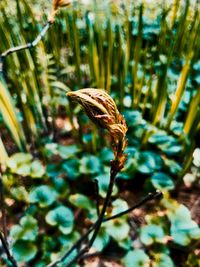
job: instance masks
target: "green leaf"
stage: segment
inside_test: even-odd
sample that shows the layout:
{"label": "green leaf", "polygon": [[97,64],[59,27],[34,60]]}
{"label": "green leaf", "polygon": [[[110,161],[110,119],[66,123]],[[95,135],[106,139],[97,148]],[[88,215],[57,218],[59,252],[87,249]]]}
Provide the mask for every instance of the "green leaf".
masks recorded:
{"label": "green leaf", "polygon": [[144,152],[140,152],[137,158],[138,171],[144,174],[150,174],[155,170],[159,170],[162,166],[163,162],[160,156],[157,154],[153,152],[146,151]]}
{"label": "green leaf", "polygon": [[[108,188],[110,178],[110,174],[108,173],[103,173],[105,174],[101,174],[96,177],[95,177],[98,181],[99,193],[101,197],[102,195],[103,199],[106,195]],[[112,196],[116,195],[118,191],[116,184],[115,184],[113,189]]]}
{"label": "green leaf", "polygon": [[158,131],[150,136],[148,140],[150,143],[155,144],[167,155],[171,156],[175,155],[180,152],[182,151],[182,146],[178,143],[177,139],[172,136],[168,135],[167,134],[165,131]]}
{"label": "green leaf", "polygon": [[70,248],[74,242],[75,243],[80,237],[80,233],[76,231],[73,231],[73,232],[67,235],[60,235],[58,238],[60,243],[62,247],[64,246],[66,248]]}
{"label": "green leaf", "polygon": [[106,247],[110,240],[110,238],[106,231],[105,232],[105,228],[103,227],[102,227],[99,232],[93,244],[93,247],[97,249],[99,251],[101,251]]}
{"label": "green leaf", "polygon": [[37,251],[37,246],[32,243],[28,241],[25,241],[19,240],[13,245],[12,249],[13,255],[17,262],[28,262],[33,259],[36,255]]}
{"label": "green leaf", "polygon": [[11,193],[13,197],[19,201],[23,201],[27,202],[29,201],[29,197],[28,193],[25,188],[26,187],[20,186],[19,187],[11,188]]}
{"label": "green leaf", "polygon": [[85,195],[79,194],[74,194],[69,197],[69,202],[70,200],[71,204],[79,208],[85,209],[87,210],[94,209],[95,207],[94,203],[87,197]]}
{"label": "green leaf", "polygon": [[137,163],[137,159],[133,157],[133,158],[128,157],[128,158],[123,169],[122,170],[118,175],[118,177],[126,180],[131,179],[133,178],[138,169],[139,168]]}
{"label": "green leaf", "polygon": [[7,166],[13,171],[17,171],[16,170],[19,166],[19,165],[27,163],[30,163],[32,159],[33,158],[31,154],[25,153],[16,153],[10,157],[7,162]]}
{"label": "green leaf", "polygon": [[141,242],[148,246],[149,245],[154,244],[152,243],[157,242],[162,243],[165,236],[163,229],[158,225],[153,224],[147,225],[141,228],[140,236]]}
{"label": "green leaf", "polygon": [[126,201],[122,199],[118,199],[114,201],[113,200],[112,205],[113,207],[111,215],[112,215],[112,216],[117,214],[128,209],[128,205]]}
{"label": "green leaf", "polygon": [[167,143],[171,141],[171,137],[167,135],[168,134],[164,131],[157,131],[157,132],[153,134],[149,137],[148,141],[153,144],[160,145]]}
{"label": "green leaf", "polygon": [[99,156],[102,162],[109,163],[110,165],[110,162],[113,158],[114,156],[112,150],[108,148],[103,148],[101,151]]}
{"label": "green leaf", "polygon": [[189,245],[193,238],[194,239],[200,239],[200,229],[195,221],[192,220],[191,217],[190,211],[183,205],[178,205],[178,207],[177,208],[173,210],[168,212],[168,216],[171,223],[170,231],[175,243],[185,246]]}
{"label": "green leaf", "polygon": [[[69,256],[60,263],[57,264],[56,267],[65,267],[77,256],[78,252],[75,248],[69,255]],[[51,256],[51,261],[54,261],[58,259],[63,256],[66,252],[66,248],[64,246],[62,250],[62,251],[58,253],[52,253]],[[75,264],[73,264],[72,267],[78,267],[81,265]]]}
{"label": "green leaf", "polygon": [[78,145],[70,145],[68,146],[58,145],[57,150],[58,150],[58,154],[59,154],[61,158],[66,159],[76,156],[74,155],[76,154],[81,150],[76,146]]}
{"label": "green leaf", "polygon": [[15,240],[21,239],[22,240],[30,241],[34,241],[36,238],[38,234],[38,227],[37,220],[32,217],[33,216],[28,215],[24,217],[20,220],[20,225],[15,225],[11,227],[10,233],[11,237]]}
{"label": "green leaf", "polygon": [[172,223],[176,223],[177,221],[180,222],[180,221],[189,222],[191,220],[191,216],[190,212],[188,208],[181,204],[179,205],[177,206],[179,207],[174,207],[174,209],[168,211],[168,216],[171,222]]}
{"label": "green leaf", "polygon": [[128,252],[125,256],[123,260],[125,267],[140,267],[149,266],[150,261],[149,257],[143,250],[139,249],[135,249],[135,250]]}
{"label": "green leaf", "polygon": [[130,230],[130,226],[129,225],[126,221],[125,219],[121,218],[117,218],[104,223],[104,226],[106,230],[106,233],[112,237],[112,238],[118,242],[119,242],[124,239],[126,239],[128,235]]}
{"label": "green leaf", "polygon": [[182,168],[176,161],[165,158],[163,158],[165,164],[168,168],[170,173],[172,174],[176,174],[176,175],[180,173],[182,169]]}
{"label": "green leaf", "polygon": [[44,235],[43,236],[41,247],[44,254],[46,253],[50,253],[55,250],[56,250],[57,245],[58,246],[57,240],[54,236],[50,236]]}
{"label": "green leaf", "polygon": [[66,196],[66,193],[67,195],[69,191],[69,187],[68,183],[62,178],[56,177],[53,179],[53,186],[55,189],[57,194],[58,192],[59,196],[63,196],[62,197]]}
{"label": "green leaf", "polygon": [[74,221],[74,216],[72,212],[69,208],[62,206],[60,206],[48,212],[45,218],[47,223],[53,226],[58,226],[59,230],[64,234],[68,234],[72,232]]}
{"label": "green leaf", "polygon": [[161,253],[159,254],[155,254],[153,258],[155,258],[155,260],[152,264],[152,267],[174,267],[174,264],[172,260],[167,254]]}
{"label": "green leaf", "polygon": [[43,151],[45,155],[45,156],[50,158],[51,157],[54,155],[58,154],[57,150],[58,146],[58,144],[54,143],[46,143],[44,149],[43,147]]}
{"label": "green leaf", "polygon": [[44,175],[46,170],[45,169],[45,168],[39,160],[36,160],[32,162],[30,167],[31,175],[30,173],[31,177],[36,178],[40,178]]}
{"label": "green leaf", "polygon": [[74,180],[78,177],[80,176],[79,170],[80,164],[78,159],[68,159],[67,161],[63,162],[62,167],[67,173],[67,175],[70,180]]}
{"label": "green leaf", "polygon": [[132,248],[132,241],[130,237],[130,235],[128,236],[124,239],[119,242],[118,243],[119,247],[120,247],[125,250],[130,251]]}
{"label": "green leaf", "polygon": [[92,174],[99,173],[101,170],[101,166],[99,158],[91,155],[90,155],[83,157],[80,161],[80,173],[87,174]]}
{"label": "green leaf", "polygon": [[185,246],[189,244],[192,240],[193,239],[200,239],[200,229],[197,224],[197,223],[192,220],[188,221],[179,221],[177,220],[176,222],[175,220],[171,226],[170,231],[175,243],[177,243],[183,246]]}
{"label": "green leaf", "polygon": [[161,190],[169,190],[174,189],[174,183],[170,176],[167,175],[167,174],[160,172],[156,172],[158,173],[153,173],[155,174],[151,177],[151,181],[154,187]]}
{"label": "green leaf", "polygon": [[31,173],[31,169],[30,164],[22,164],[18,166],[15,172],[17,174],[26,177],[24,176],[29,176]]}
{"label": "green leaf", "polygon": [[38,203],[40,207],[44,208],[45,207],[49,206],[54,202],[55,202],[57,195],[56,191],[52,188],[50,186],[42,185],[43,186],[39,186],[31,190],[30,194],[29,195],[29,199],[30,203]]}
{"label": "green leaf", "polygon": [[47,264],[43,261],[42,261],[35,263],[35,266],[33,267],[45,267],[46,265]]}
{"label": "green leaf", "polygon": [[175,243],[179,244],[183,246],[186,246],[190,244],[191,240],[189,236],[185,230],[183,229],[179,229],[175,227],[172,226],[170,229],[170,233]]}

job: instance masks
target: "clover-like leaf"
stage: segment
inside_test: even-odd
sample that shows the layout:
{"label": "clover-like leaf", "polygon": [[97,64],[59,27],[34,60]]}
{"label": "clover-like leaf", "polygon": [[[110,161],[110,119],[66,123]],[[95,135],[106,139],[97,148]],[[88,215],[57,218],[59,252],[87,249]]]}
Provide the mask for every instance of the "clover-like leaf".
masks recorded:
{"label": "clover-like leaf", "polygon": [[158,170],[162,167],[163,162],[159,154],[157,154],[153,152],[149,151],[144,151],[146,152],[140,152],[137,156],[138,171],[144,174],[151,174],[153,171]]}
{"label": "clover-like leaf", "polygon": [[108,244],[110,240],[110,237],[107,232],[106,232],[104,227],[102,227],[99,232],[93,244],[93,247],[97,249],[98,251],[102,251]]}
{"label": "clover-like leaf", "polygon": [[193,238],[194,239],[200,239],[200,229],[196,222],[191,219],[191,215],[189,210],[188,209],[188,208],[183,205],[178,205],[178,207],[173,209],[172,211],[168,211],[168,217],[171,223],[170,232],[173,239],[175,243],[185,246],[189,245]]}
{"label": "clover-like leaf", "polygon": [[117,214],[121,212],[126,210],[127,208],[128,210],[128,205],[126,201],[122,199],[118,199],[112,202],[113,209],[112,210],[112,216]]}
{"label": "clover-like leaf", "polygon": [[19,240],[34,241],[36,238],[38,234],[38,227],[37,220],[31,216],[29,215],[27,215],[20,220],[20,224],[19,225],[15,225],[11,227],[10,233],[11,237],[15,240]]}
{"label": "clover-like leaf", "polygon": [[165,235],[163,229],[158,225],[152,224],[142,227],[141,230],[140,236],[142,243],[144,243],[146,245],[150,245],[156,242],[162,243],[164,240]]}
{"label": "clover-like leaf", "polygon": [[129,224],[127,223],[125,219],[121,218],[117,218],[104,223],[106,231],[106,233],[112,237],[112,238],[118,242],[123,240],[123,239],[127,238],[128,234],[129,234],[130,228]]}
{"label": "clover-like leaf", "polygon": [[155,188],[162,190],[172,190],[174,187],[174,183],[170,176],[162,172],[156,172],[156,174],[155,172],[151,178],[151,181]]}
{"label": "clover-like leaf", "polygon": [[72,212],[69,208],[62,206],[60,206],[48,212],[45,218],[47,223],[53,226],[58,226],[59,230],[64,234],[68,234],[72,232],[74,221],[74,216]]}
{"label": "clover-like leaf", "polygon": [[58,237],[59,241],[62,246],[62,247],[69,248],[71,247],[71,244],[76,242],[80,237],[80,233],[76,231],[71,232],[70,234],[66,235],[61,235]]}
{"label": "clover-like leaf", "polygon": [[30,203],[38,203],[41,208],[49,206],[56,200],[57,194],[55,190],[51,187],[46,185],[41,185],[43,186],[39,186],[31,190],[30,194],[29,195],[29,199]]}
{"label": "clover-like leaf", "polygon": [[32,159],[33,158],[31,154],[25,153],[16,153],[14,154],[9,158],[7,162],[7,166],[13,171],[17,171],[16,170],[19,166],[20,165],[30,163]]}
{"label": "clover-like leaf", "polygon": [[74,194],[69,197],[69,202],[70,200],[71,204],[79,208],[85,209],[87,210],[94,209],[95,207],[94,203],[86,196],[82,194]]}
{"label": "clover-like leaf", "polygon": [[20,186],[19,187],[11,188],[11,193],[13,197],[19,201],[23,201],[28,202],[29,200],[29,195],[26,189],[24,188],[26,187]]}
{"label": "clover-like leaf", "polygon": [[100,161],[101,160],[97,159],[99,158],[91,155],[87,155],[89,156],[85,156],[81,159],[80,164],[81,164],[80,167],[80,173],[87,174],[92,174],[99,173],[100,171],[101,166]]}
{"label": "clover-like leaf", "polygon": [[[109,173],[105,173],[101,174],[96,177],[94,177],[98,180],[99,194],[103,197],[105,197],[108,189],[109,181],[110,177]],[[115,183],[112,194],[113,196],[117,194],[118,190],[117,186],[116,185]]]}
{"label": "clover-like leaf", "polygon": [[37,246],[29,241],[18,240],[13,246],[12,249],[13,255],[17,262],[28,262],[33,259],[36,255],[37,251]]}
{"label": "clover-like leaf", "polygon": [[69,187],[68,183],[65,180],[65,179],[57,177],[56,176],[53,180],[53,186],[55,189],[57,194],[58,192],[59,196],[66,196],[66,195],[69,191]]}
{"label": "clover-like leaf", "polygon": [[58,145],[57,150],[58,155],[60,155],[60,157],[64,159],[68,159],[73,157],[74,159],[75,154],[77,154],[80,150],[78,146],[76,145],[62,146],[64,145]]}
{"label": "clover-like leaf", "polygon": [[148,267],[150,262],[150,258],[149,257],[143,250],[139,249],[134,249],[136,250],[130,251],[125,255],[125,256],[123,260],[125,267]]}
{"label": "clover-like leaf", "polygon": [[68,178],[68,179],[72,180],[76,180],[80,175],[79,169],[80,165],[79,160],[77,159],[70,158],[72,159],[69,159],[62,163],[62,167],[67,174]]}
{"label": "clover-like leaf", "polygon": [[45,173],[45,168],[39,160],[36,160],[32,162],[30,168],[31,168],[30,172],[31,170],[31,177],[36,178],[41,178]]}
{"label": "clover-like leaf", "polygon": [[152,263],[152,267],[174,267],[174,264],[172,260],[168,255],[163,253],[158,253],[160,254],[156,254],[154,255],[155,261]]}

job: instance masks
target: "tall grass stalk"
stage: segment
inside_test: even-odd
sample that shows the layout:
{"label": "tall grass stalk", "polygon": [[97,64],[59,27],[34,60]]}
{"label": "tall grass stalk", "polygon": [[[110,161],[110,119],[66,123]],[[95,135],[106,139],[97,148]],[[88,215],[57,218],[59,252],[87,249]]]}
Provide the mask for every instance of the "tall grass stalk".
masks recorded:
{"label": "tall grass stalk", "polygon": [[12,98],[4,81],[2,76],[0,76],[0,110],[4,121],[11,133],[14,140],[18,146],[20,150],[26,150],[26,143],[24,134],[21,126],[19,122],[18,121],[17,115]]}
{"label": "tall grass stalk", "polygon": [[199,120],[200,116],[200,88],[198,88],[196,93],[193,97],[190,103],[189,109],[187,115],[184,125],[184,132],[188,135],[190,136],[192,132],[193,134],[197,128],[198,129]]}
{"label": "tall grass stalk", "polygon": [[1,138],[1,135],[0,138],[0,167],[1,165],[0,169],[4,169],[6,165],[8,159],[8,155],[5,147]]}
{"label": "tall grass stalk", "polygon": [[143,23],[142,19],[143,13],[143,5],[141,5],[139,9],[138,22],[138,28],[137,35],[135,43],[134,52],[134,64],[132,70],[132,107],[135,108],[136,106],[136,95],[138,90],[137,86],[138,78],[137,79],[138,71],[138,66],[140,58],[141,49],[142,43],[142,37]]}
{"label": "tall grass stalk", "polygon": [[193,51],[191,51],[187,57],[184,65],[179,79],[177,88],[175,94],[173,101],[172,99],[172,104],[170,109],[166,126],[167,129],[169,129],[172,121],[177,110],[182,97],[185,90],[185,86],[187,81],[188,74],[190,69],[190,62],[193,55]]}

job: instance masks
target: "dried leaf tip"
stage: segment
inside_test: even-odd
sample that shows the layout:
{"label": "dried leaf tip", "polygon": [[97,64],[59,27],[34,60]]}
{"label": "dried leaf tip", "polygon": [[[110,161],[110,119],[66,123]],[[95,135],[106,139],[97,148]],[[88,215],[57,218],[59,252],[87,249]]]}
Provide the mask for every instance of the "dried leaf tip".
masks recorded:
{"label": "dried leaf tip", "polygon": [[72,0],[53,0],[52,3],[52,10],[49,20],[50,22],[54,22],[54,20],[56,13],[58,9],[58,8],[63,7],[65,7],[69,5],[74,1]]}
{"label": "dried leaf tip", "polygon": [[107,94],[107,92],[101,89],[85,88],[87,89],[83,89],[76,91],[67,93],[68,97],[82,105],[85,111],[88,116],[94,123],[102,128],[107,129],[110,134],[112,142],[112,148],[115,156],[114,160],[118,165],[118,171],[123,167],[126,160],[126,155],[123,153],[127,145],[127,141],[126,137],[127,127],[124,117],[120,114],[113,99]]}

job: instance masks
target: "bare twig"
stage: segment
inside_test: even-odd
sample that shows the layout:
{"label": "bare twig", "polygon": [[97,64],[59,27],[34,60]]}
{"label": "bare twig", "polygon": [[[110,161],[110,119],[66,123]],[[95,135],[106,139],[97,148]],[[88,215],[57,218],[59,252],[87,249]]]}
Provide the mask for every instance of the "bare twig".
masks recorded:
{"label": "bare twig", "polygon": [[53,22],[52,21],[48,21],[39,34],[32,42],[22,45],[10,48],[4,52],[0,55],[0,72],[3,72],[3,63],[4,63],[3,59],[8,56],[8,55],[13,53],[16,52],[23,50],[32,48],[36,46],[46,33],[48,29],[49,29]]}
{"label": "bare twig", "polygon": [[88,244],[81,250],[78,253],[71,262],[69,262],[66,266],[66,267],[70,267],[71,266],[83,257],[85,253],[87,253],[92,246],[97,236],[104,218],[105,213],[109,203],[111,196],[117,172],[115,168],[115,161],[113,161],[111,167],[110,180],[108,189],[104,203],[102,210],[95,224],[94,225],[94,232]]}
{"label": "bare twig", "polygon": [[[154,192],[156,193],[150,193],[138,203],[130,208],[122,212],[110,217],[106,218],[103,219],[103,223],[110,220],[115,219],[122,216],[127,214],[135,209],[140,207],[145,204],[149,201],[156,199],[162,198],[162,192],[158,191]],[[54,267],[59,263],[64,261],[72,252],[74,250],[78,247],[86,240],[89,235],[95,228],[95,224],[88,229],[88,230],[71,248],[64,256],[59,259],[49,264],[47,267]],[[84,256],[81,257],[81,258],[82,259]]]}
{"label": "bare twig", "polygon": [[99,190],[98,181],[99,180],[95,179],[94,180],[95,193],[96,205],[97,214],[99,217],[100,213],[99,206],[100,206],[99,201]]}
{"label": "bare twig", "polygon": [[3,247],[7,256],[8,260],[12,263],[13,267],[18,267],[17,263],[13,256],[12,256],[10,252],[9,247],[6,240],[5,239],[5,238],[1,232],[0,230],[0,239]]}
{"label": "bare twig", "polygon": [[1,173],[0,176],[0,208],[2,215],[1,219],[2,223],[2,230],[5,238],[6,244],[7,242],[7,234],[6,219],[5,207],[4,203],[4,199],[3,184],[1,176]]}
{"label": "bare twig", "polygon": [[104,219],[104,222],[120,217],[129,213],[135,209],[138,208],[147,202],[152,200],[154,199],[158,199],[162,198],[163,195],[161,191],[160,192],[159,190],[154,193],[149,193],[145,198],[135,205],[128,209],[122,212],[112,216]]}
{"label": "bare twig", "polygon": [[11,263],[12,263],[13,267],[17,267],[18,266],[13,256],[11,255],[9,247],[7,240],[7,236],[6,221],[6,217],[4,205],[3,189],[3,185],[1,175],[0,173],[0,207],[2,215],[2,226],[3,234],[0,230],[0,240],[1,242],[8,259]]}

